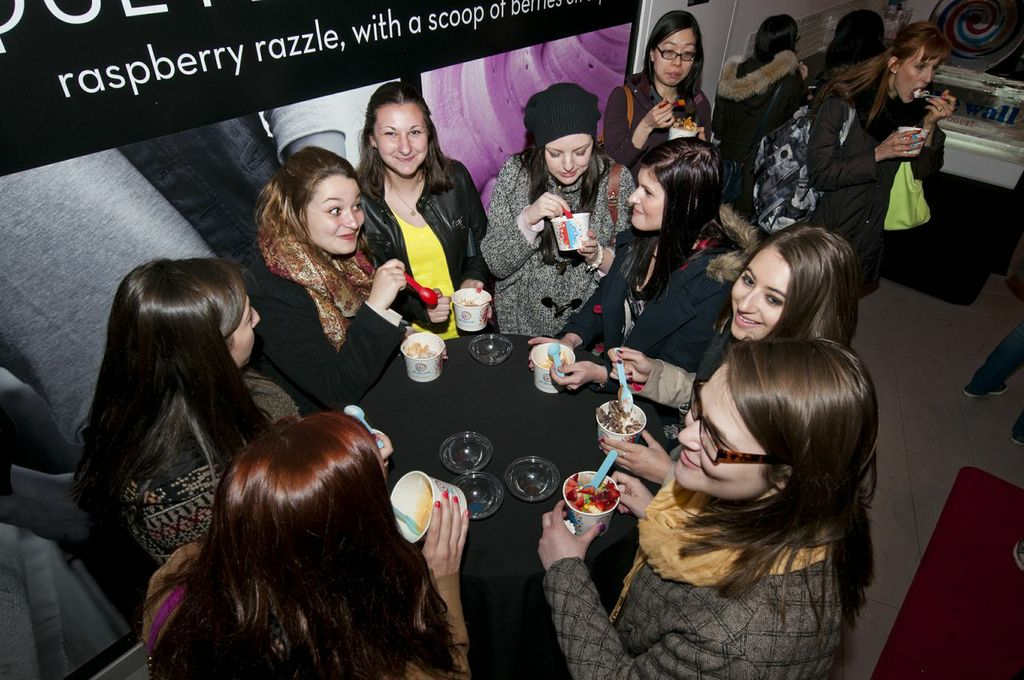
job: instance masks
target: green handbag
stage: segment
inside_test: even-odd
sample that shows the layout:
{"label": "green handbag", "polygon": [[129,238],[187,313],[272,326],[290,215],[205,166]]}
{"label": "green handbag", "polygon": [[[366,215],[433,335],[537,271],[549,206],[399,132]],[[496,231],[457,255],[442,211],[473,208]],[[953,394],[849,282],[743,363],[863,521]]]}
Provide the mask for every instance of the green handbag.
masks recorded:
{"label": "green handbag", "polygon": [[888,231],[906,230],[922,225],[930,220],[930,209],[924,197],[922,181],[914,177],[911,162],[901,162],[898,171],[895,176],[891,190],[889,204],[884,223],[884,229]]}

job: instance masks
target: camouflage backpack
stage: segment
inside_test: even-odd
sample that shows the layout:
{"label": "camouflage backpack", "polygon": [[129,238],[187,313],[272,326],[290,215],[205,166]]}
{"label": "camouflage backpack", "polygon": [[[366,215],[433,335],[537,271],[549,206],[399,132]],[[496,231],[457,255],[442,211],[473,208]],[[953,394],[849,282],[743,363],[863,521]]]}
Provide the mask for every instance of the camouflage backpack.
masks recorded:
{"label": "camouflage backpack", "polygon": [[[753,195],[754,221],[764,232],[773,233],[799,222],[809,219],[816,209],[821,192],[811,187],[808,177],[807,152],[812,123],[809,106],[802,106],[784,124],[761,139],[755,158]],[[840,146],[844,143],[856,117],[856,111],[852,106],[841,130],[839,140]]]}

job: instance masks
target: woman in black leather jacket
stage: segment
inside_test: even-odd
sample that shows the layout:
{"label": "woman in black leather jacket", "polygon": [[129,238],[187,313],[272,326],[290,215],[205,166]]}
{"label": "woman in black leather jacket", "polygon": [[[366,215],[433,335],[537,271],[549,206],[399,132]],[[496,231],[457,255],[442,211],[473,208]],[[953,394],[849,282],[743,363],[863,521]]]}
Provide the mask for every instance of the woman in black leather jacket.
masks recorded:
{"label": "woman in black leather jacket", "polygon": [[364,229],[377,263],[396,257],[404,262],[407,270],[422,285],[440,293],[437,307],[427,309],[412,290],[401,293],[393,307],[416,326],[448,338],[457,336],[450,299],[454,290],[462,288],[482,288],[490,274],[478,248],[486,232],[487,220],[478,192],[466,168],[459,162],[445,157],[441,151],[429,109],[419,91],[411,85],[393,81],[378,88],[370,99],[360,140],[361,156],[358,172],[363,191]]}

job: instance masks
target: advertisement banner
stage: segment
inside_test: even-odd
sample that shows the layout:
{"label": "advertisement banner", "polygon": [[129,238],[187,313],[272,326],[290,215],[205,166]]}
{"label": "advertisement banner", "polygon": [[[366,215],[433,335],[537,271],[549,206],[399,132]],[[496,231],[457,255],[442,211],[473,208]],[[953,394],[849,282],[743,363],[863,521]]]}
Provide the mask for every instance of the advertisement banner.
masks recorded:
{"label": "advertisement banner", "polygon": [[625,23],[633,21],[637,4],[618,0],[484,0],[476,3],[439,0],[396,0],[358,3],[321,0],[58,0],[8,0],[0,9],[0,175],[278,106]]}

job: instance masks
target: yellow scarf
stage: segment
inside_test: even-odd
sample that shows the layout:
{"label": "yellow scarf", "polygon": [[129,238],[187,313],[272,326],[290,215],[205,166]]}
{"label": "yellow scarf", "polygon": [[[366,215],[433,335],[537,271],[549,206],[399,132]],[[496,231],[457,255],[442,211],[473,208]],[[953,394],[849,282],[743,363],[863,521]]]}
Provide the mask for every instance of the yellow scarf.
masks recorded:
{"label": "yellow scarf", "polygon": [[[686,583],[699,587],[714,587],[730,573],[740,552],[736,549],[724,549],[696,555],[680,556],[680,550],[694,541],[685,529],[691,520],[702,512],[712,499],[706,494],[686,489],[670,478],[645,509],[645,515],[638,523],[640,545],[632,569],[624,580],[624,585],[610,619],[616,619],[634,578],[645,563],[662,579]],[[827,547],[803,548],[797,554],[789,570],[798,571],[826,558]],[[786,573],[789,554],[782,554],[769,572],[774,575]]]}

